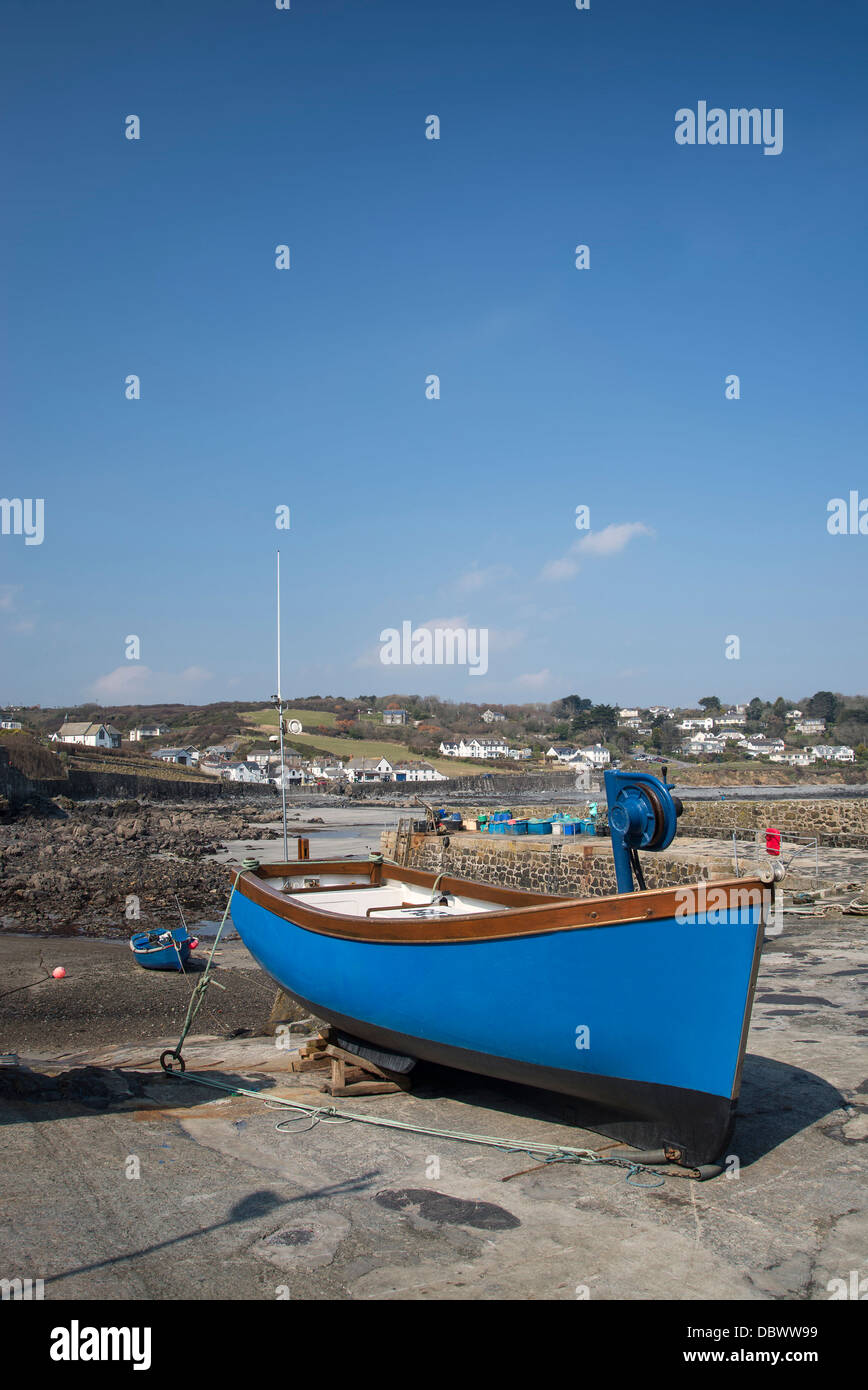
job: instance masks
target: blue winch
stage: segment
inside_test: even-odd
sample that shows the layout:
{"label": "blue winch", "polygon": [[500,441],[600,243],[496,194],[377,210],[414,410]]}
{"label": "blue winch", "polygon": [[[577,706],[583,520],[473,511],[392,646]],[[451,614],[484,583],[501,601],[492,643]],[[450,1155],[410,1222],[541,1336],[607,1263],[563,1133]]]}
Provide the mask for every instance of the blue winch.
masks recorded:
{"label": "blue winch", "polygon": [[684,811],[680,799],[671,794],[672,786],[666,780],[666,766],[662,770],[662,780],[642,772],[606,771],[604,775],[608,807],[608,822],[611,838],[618,891],[626,893],[645,888],[644,877],[638,856],[638,850],[661,851],[672,842],[677,830],[677,819]]}

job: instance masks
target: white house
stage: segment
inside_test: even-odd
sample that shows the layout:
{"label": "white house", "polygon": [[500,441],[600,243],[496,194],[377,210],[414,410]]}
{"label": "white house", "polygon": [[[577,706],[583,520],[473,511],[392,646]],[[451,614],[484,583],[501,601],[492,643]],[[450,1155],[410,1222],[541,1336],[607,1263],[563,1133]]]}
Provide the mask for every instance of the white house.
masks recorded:
{"label": "white house", "polygon": [[411,761],[396,762],[392,767],[394,782],[444,781],[448,780],[444,774],[438,771],[428,762],[415,760]]}
{"label": "white house", "polygon": [[591,747],[589,747],[578,750],[578,755],[595,767],[602,767],[608,765],[611,760],[611,756],[608,750],[604,748],[601,744],[597,743]]}
{"label": "white house", "polygon": [[197,750],[189,748],[166,748],[152,751],[151,755],[155,759],[166,762],[170,762],[181,765],[190,766],[199,761],[199,755]]}
{"label": "white house", "polygon": [[724,742],[734,742],[737,744],[745,744],[747,740],[744,734],[737,728],[721,728],[715,730],[715,737]]}
{"label": "white house", "polygon": [[111,726],[100,723],[86,722],[69,722],[65,721],[58,732],[50,736],[50,741],[104,748],[119,748],[121,743],[121,733]]}
{"label": "white house", "polygon": [[509,748],[507,756],[512,759],[519,760],[526,760],[532,758],[532,749],[528,747],[518,747],[516,748]]}
{"label": "white house", "polygon": [[796,732],[803,734],[816,734],[825,732],[826,726],[826,720],[819,718],[807,717],[799,721],[796,726]]}
{"label": "white house", "polygon": [[716,728],[743,727],[746,723],[746,715],[742,712],[730,711],[715,717],[714,724]]}
{"label": "white house", "polygon": [[372,758],[353,758],[349,760],[343,772],[348,781],[355,782],[382,782],[391,780],[393,768],[390,762],[384,756],[378,759]]}
{"label": "white house", "polygon": [[313,759],[310,764],[310,771],[314,779],[337,780],[335,781],[347,780],[347,768],[342,760],[333,758],[329,760],[323,759]]}
{"label": "white house", "polygon": [[300,767],[290,767],[284,766],[282,773],[279,768],[274,775],[269,776],[268,781],[278,789],[294,787],[302,784],[304,779],[304,773]]}
{"label": "white house", "polygon": [[761,735],[757,735],[746,740],[744,747],[748,755],[752,756],[769,755],[773,753],[783,753],[785,749],[784,740],[777,738],[771,738]]}
{"label": "white house", "polygon": [[855,753],[853,749],[845,745],[836,746],[830,745],[818,745],[807,751],[813,752],[816,758],[829,761],[846,762],[852,762],[855,758]]}
{"label": "white house", "polygon": [[711,717],[690,717],[682,719],[677,727],[681,730],[687,732],[701,729],[708,731],[712,731],[715,720]]}
{"label": "white house", "polygon": [[460,756],[460,748],[458,742],[448,741],[441,741],[439,748],[439,752],[445,756],[452,756],[456,757]]}
{"label": "white house", "polygon": [[508,756],[508,744],[504,739],[497,737],[479,739],[473,738],[466,740],[462,738],[459,745],[459,754],[463,757],[491,759]]}
{"label": "white house", "polygon": [[165,736],[169,731],[169,726],[163,724],[155,723],[138,727],[130,730],[128,737],[131,742],[141,741],[145,739]]}
{"label": "white house", "polygon": [[671,707],[665,706],[649,706],[649,712],[653,718],[663,717],[664,718],[668,718],[672,716],[674,712]]}
{"label": "white house", "polygon": [[11,730],[22,730],[22,722],[11,720],[2,720],[0,723],[0,729]]}
{"label": "white house", "polygon": [[506,715],[501,712],[494,711],[490,709],[486,709],[481,716],[481,719],[487,724],[500,721],[505,721]]}
{"label": "white house", "polygon": [[263,783],[266,779],[263,772],[259,765],[252,763],[242,762],[229,765],[223,772],[226,779],[233,782],[248,783]]}
{"label": "white house", "polygon": [[574,747],[567,745],[552,745],[546,752],[545,757],[553,759],[558,762],[563,763],[569,762],[576,757],[578,750]]}
{"label": "white house", "polygon": [[682,751],[692,756],[720,755],[725,749],[725,741],[706,731],[698,731],[689,739],[682,744]]}

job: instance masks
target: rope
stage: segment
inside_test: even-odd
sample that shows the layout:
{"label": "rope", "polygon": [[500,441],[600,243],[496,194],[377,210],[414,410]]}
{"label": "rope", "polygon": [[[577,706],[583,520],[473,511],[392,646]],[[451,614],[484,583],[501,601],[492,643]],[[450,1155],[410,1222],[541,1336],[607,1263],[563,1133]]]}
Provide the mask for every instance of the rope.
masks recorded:
{"label": "rope", "polygon": [[191,996],[181,1034],[176,1048],[164,1051],[160,1058],[160,1065],[166,1073],[173,1074],[172,1062],[176,1063],[181,1071],[185,1071],[185,1065],[182,1055],[182,1047],[191,1026],[204,1000],[205,993],[212,982],[217,984],[219,989],[225,988],[217,981],[212,981],[211,974],[215,951],[229,915],[232,901],[239,879],[244,871],[259,868],[259,861],[254,859],[245,859],[237,873],[217,932],[208,959],[206,967]]}
{"label": "rope", "polygon": [[[201,1074],[187,1073],[177,1079],[190,1080],[241,1097],[260,1100],[269,1108],[288,1109],[296,1112],[299,1120],[306,1118],[311,1122],[302,1128],[288,1129],[284,1127],[292,1120],[281,1120],[274,1125],[277,1132],[290,1135],[309,1132],[320,1123],[359,1123],[432,1137],[493,1147],[507,1153],[516,1153],[541,1158],[543,1167],[558,1162],[570,1162],[578,1164],[595,1164],[626,1169],[625,1183],[644,1188],[655,1188],[663,1185],[667,1176],[699,1181],[700,1175],[696,1169],[678,1173],[666,1173],[629,1159],[602,1157],[599,1151],[527,1140],[516,1140],[420,1125],[389,1118],[338,1110],[333,1106],[314,1106],[280,1097],[269,1096],[245,1087],[232,1086]],[[659,1182],[633,1182],[637,1174],[660,1178]],[[168,1075],[179,1076],[172,1069],[166,1068]]]}

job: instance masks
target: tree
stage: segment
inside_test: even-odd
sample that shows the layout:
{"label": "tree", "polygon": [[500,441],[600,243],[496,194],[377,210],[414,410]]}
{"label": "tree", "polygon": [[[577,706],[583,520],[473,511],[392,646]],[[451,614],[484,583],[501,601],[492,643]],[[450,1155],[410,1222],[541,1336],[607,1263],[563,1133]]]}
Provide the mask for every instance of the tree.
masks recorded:
{"label": "tree", "polygon": [[563,714],[569,718],[575,718],[581,713],[591,708],[592,704],[590,699],[580,697],[575,694],[564,697],[560,702]]}
{"label": "tree", "polygon": [[840,702],[833,692],[827,691],[817,691],[807,702],[807,713],[813,717],[826,719],[827,724],[833,724],[837,717],[840,706]]}
{"label": "tree", "polygon": [[720,699],[716,696],[710,696],[708,697],[702,697],[698,702],[699,707],[703,708],[707,712],[713,712],[720,711],[722,707]]}

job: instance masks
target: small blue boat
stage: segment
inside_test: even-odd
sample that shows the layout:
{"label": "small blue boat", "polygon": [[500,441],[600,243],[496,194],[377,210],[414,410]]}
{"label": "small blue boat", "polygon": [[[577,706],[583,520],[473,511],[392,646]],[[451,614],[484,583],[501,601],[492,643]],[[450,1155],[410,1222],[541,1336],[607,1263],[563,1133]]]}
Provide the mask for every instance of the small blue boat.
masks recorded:
{"label": "small blue boat", "polygon": [[138,964],[146,969],[169,970],[182,971],[189,958],[194,942],[185,926],[173,928],[159,928],[151,931],[134,934],[130,941],[130,948]]}
{"label": "small blue boat", "polygon": [[727,1146],[733,1123],[763,935],[774,898],[774,873],[646,890],[638,850],[664,850],[674,837],[682,807],[667,783],[644,773],[606,772],[609,823],[618,891],[602,897],[573,898],[496,886],[374,859],[255,865],[240,872],[231,901],[232,920],[249,951],[271,977],[304,1008],[362,1046],[566,1094],[588,1105],[582,1125],[642,1149],[664,1150],[668,1158],[692,1165],[713,1165]]}

